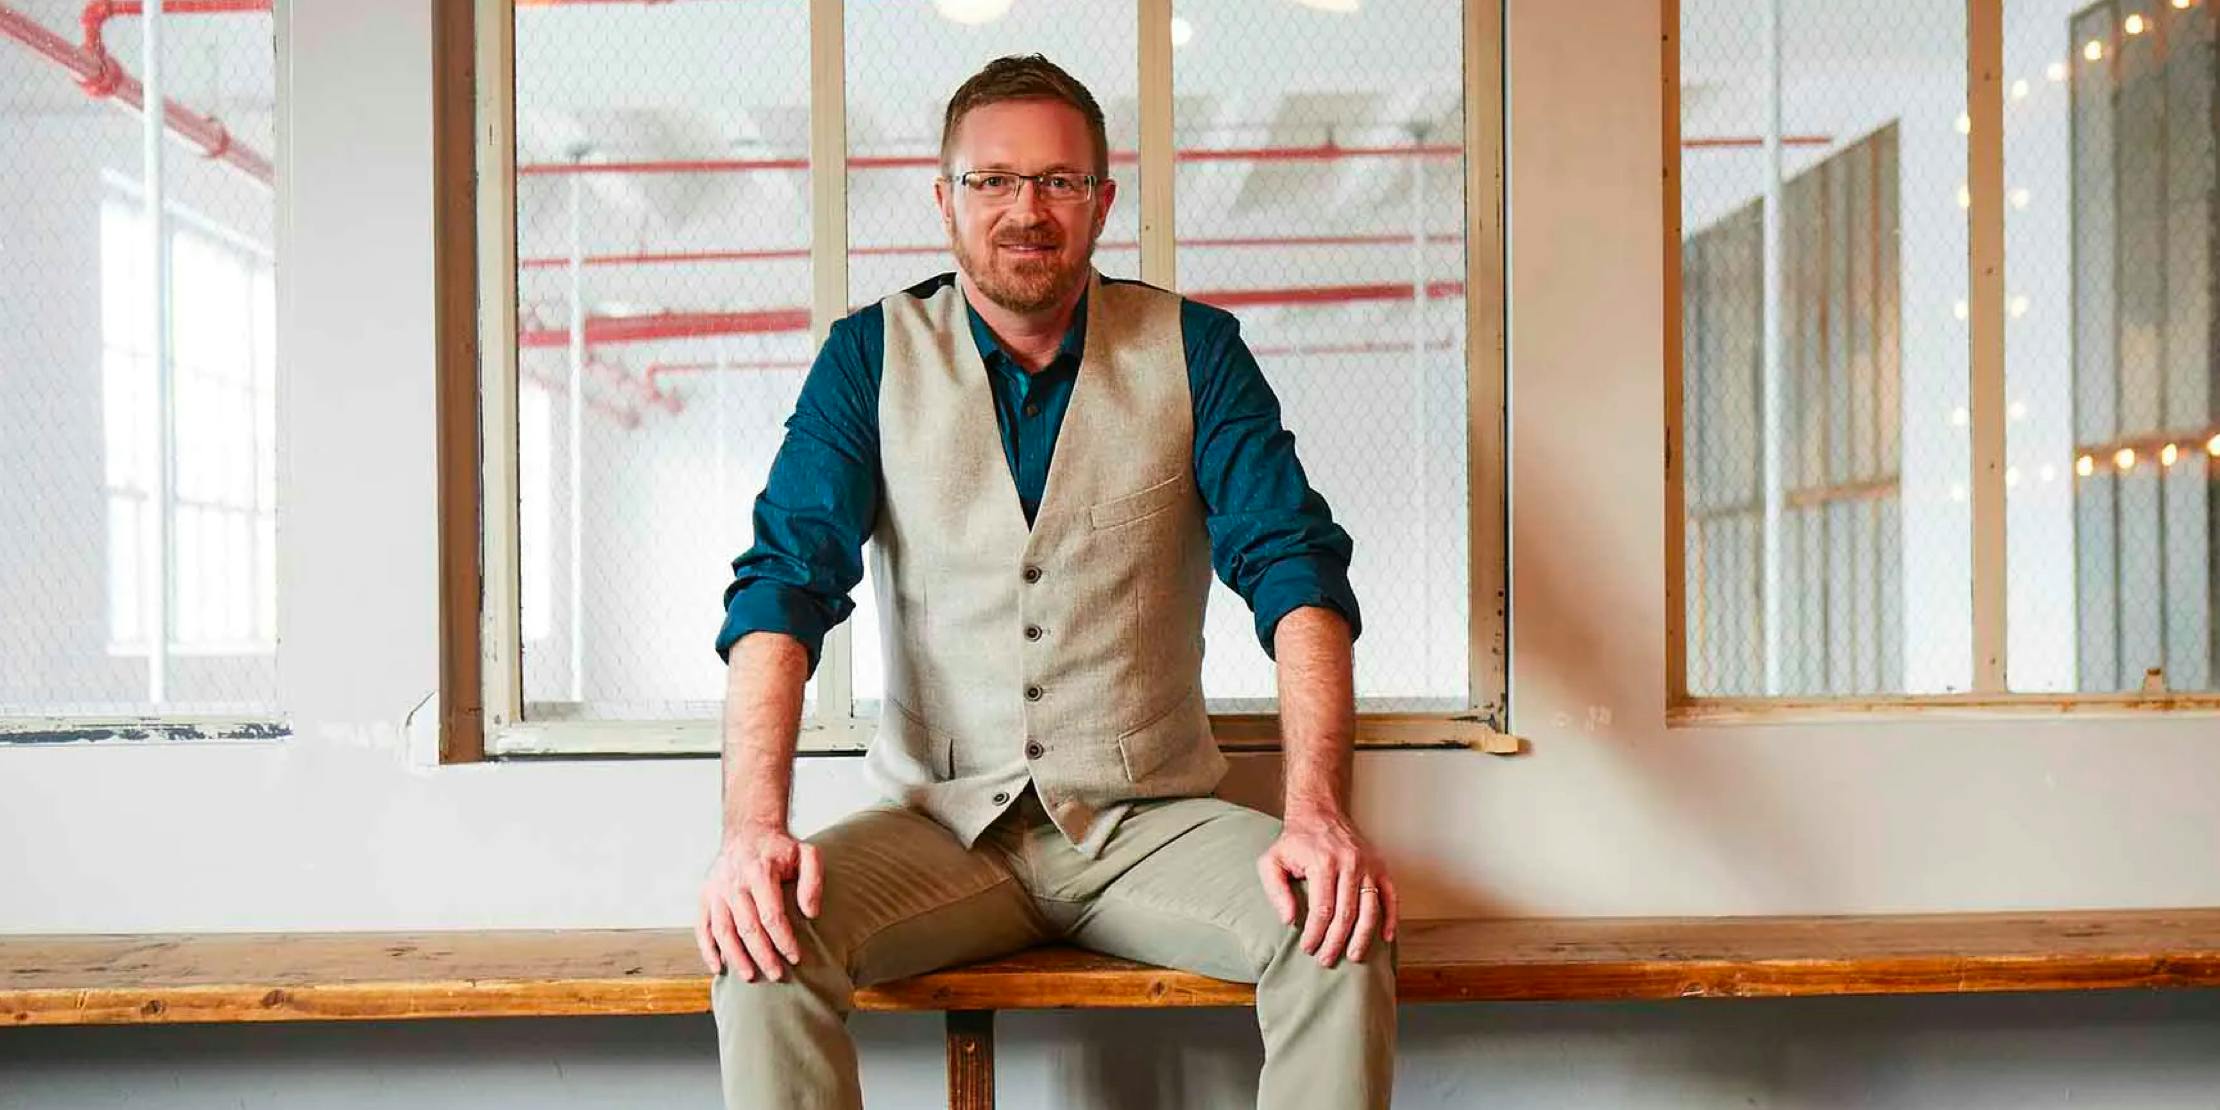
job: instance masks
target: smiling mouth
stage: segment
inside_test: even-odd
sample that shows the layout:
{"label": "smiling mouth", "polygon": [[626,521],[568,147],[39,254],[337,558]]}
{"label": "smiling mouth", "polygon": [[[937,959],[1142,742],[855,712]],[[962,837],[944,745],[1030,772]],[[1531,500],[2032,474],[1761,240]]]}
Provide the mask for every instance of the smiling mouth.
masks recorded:
{"label": "smiling mouth", "polygon": [[1004,243],[998,244],[1002,249],[1023,254],[1043,254],[1052,253],[1056,249],[1053,244],[1037,243]]}

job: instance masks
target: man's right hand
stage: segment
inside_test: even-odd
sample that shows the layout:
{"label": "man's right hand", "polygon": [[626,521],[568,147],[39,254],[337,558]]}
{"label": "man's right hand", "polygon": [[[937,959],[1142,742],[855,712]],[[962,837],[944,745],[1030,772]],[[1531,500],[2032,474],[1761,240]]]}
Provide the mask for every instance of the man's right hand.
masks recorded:
{"label": "man's right hand", "polygon": [[820,910],[822,879],[821,864],[816,846],[796,840],[782,827],[745,828],[728,836],[702,884],[695,930],[698,949],[711,975],[725,969],[752,983],[759,969],[770,980],[783,980],[786,965],[800,962],[800,948],[785,908],[783,885],[790,881],[797,883],[796,898],[803,914],[814,919]]}

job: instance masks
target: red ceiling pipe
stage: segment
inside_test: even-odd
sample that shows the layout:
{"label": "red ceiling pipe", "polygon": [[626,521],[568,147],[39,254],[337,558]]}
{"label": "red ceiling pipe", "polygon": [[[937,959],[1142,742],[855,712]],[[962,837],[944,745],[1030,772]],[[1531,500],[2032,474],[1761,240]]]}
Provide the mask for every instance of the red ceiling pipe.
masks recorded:
{"label": "red ceiling pipe", "polygon": [[[588,345],[702,338],[726,335],[807,331],[810,311],[802,307],[726,312],[671,312],[630,316],[587,318],[585,339]],[[1331,304],[1370,301],[1410,300],[1413,294],[1411,283],[1379,283],[1375,284],[1232,290],[1188,294],[1192,299],[1222,307]],[[526,349],[567,346],[570,334],[567,327],[526,327],[519,330],[518,345]],[[1441,280],[1427,283],[1425,295],[1430,299],[1448,299],[1463,295],[1462,281]]]}
{"label": "red ceiling pipe", "polygon": [[[623,175],[808,171],[811,162],[805,157],[780,158],[647,160],[521,164],[516,170],[519,177],[584,175]],[[1174,162],[1322,162],[1361,158],[1456,157],[1464,151],[1456,144],[1351,147],[1327,143],[1307,146],[1272,146],[1245,148],[1193,148],[1174,151]],[[938,155],[851,156],[845,163],[849,170],[938,168]],[[1763,146],[1762,136],[1709,136],[1683,139],[1683,148],[1696,149]],[[1833,142],[1829,135],[1791,135],[1781,140],[1788,146],[1827,146]],[[1138,162],[1136,151],[1113,151],[1109,159],[1114,165]]]}
{"label": "red ceiling pipe", "polygon": [[[13,7],[0,2],[0,37],[11,38],[70,71],[90,96],[115,100],[137,111],[145,111],[143,85],[125,72],[100,42],[100,25],[115,15],[132,14],[123,8],[138,9],[140,5],[95,0],[83,10],[85,46],[72,43]],[[224,160],[265,185],[274,185],[274,170],[266,156],[236,142],[220,122],[165,98],[162,117],[168,128],[198,145],[207,157]],[[186,4],[243,3],[247,0],[173,0],[182,13]],[[260,8],[226,8],[222,10],[268,10],[268,0],[259,0]]]}
{"label": "red ceiling pipe", "polygon": [[[805,157],[786,158],[657,160],[521,164],[517,170],[519,177],[584,174],[726,173],[809,170],[811,162]],[[1462,153],[1462,146],[1442,144],[1409,146],[1349,147],[1328,143],[1309,146],[1278,146],[1247,148],[1185,149],[1174,152],[1175,162],[1240,161],[1334,161],[1353,158],[1452,157]],[[935,168],[940,164],[937,155],[850,156],[845,163],[849,169]],[[1110,160],[1113,164],[1137,163],[1138,155],[1133,151],[1111,151]]]}
{"label": "red ceiling pipe", "polygon": [[[581,261],[587,266],[640,265],[648,264],[778,261],[806,260],[810,253],[807,248],[775,248],[769,249],[679,252],[647,252],[587,256]],[[1409,235],[1326,235],[1179,239],[1179,248],[1288,247],[1406,245],[1413,243]],[[851,247],[849,256],[936,255],[949,253],[946,244]],[[520,269],[566,268],[571,262],[567,257],[526,258],[519,263]],[[1136,251],[1140,245],[1134,241],[1106,241],[1098,244],[1098,249],[1109,251]],[[1462,234],[1428,235],[1428,244],[1462,240]]]}

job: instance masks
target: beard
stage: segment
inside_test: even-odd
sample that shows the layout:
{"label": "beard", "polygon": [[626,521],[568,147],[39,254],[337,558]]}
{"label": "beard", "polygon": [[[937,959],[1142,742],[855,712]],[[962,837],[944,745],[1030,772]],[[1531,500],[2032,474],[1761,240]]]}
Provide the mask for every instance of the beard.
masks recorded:
{"label": "beard", "polygon": [[1091,266],[1093,231],[1089,227],[1087,248],[1078,259],[1066,264],[1060,252],[1033,257],[1013,257],[995,248],[1006,245],[1045,245],[1055,249],[1064,245],[1052,224],[999,232],[983,258],[972,253],[956,230],[951,229],[950,244],[960,267],[984,296],[1006,310],[1020,314],[1036,314],[1054,306],[1087,280]]}

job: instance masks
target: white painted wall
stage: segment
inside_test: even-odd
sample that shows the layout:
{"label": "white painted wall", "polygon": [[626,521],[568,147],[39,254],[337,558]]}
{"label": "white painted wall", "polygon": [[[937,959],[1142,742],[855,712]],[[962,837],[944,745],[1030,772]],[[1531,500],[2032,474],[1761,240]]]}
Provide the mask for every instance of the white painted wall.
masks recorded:
{"label": "white painted wall", "polygon": [[[2210,718],[1666,728],[1664,716],[1658,25],[1648,0],[1511,4],[1514,727],[1533,741],[1528,758],[1381,752],[1359,760],[1358,814],[1397,864],[1415,914],[1737,913],[2220,904],[2220,848],[2208,786],[2220,772],[2220,727]],[[716,830],[716,766],[697,760],[428,767],[436,663],[428,5],[299,0],[291,10],[285,251],[280,693],[298,734],[284,743],[0,749],[0,931],[33,932],[683,925]],[[2208,1106],[2220,1073],[2208,1050],[2220,1014],[2209,1000],[2091,999],[1593,1007],[1475,1007],[1406,1011],[1405,1105],[2043,1105]],[[635,1105],[642,1090],[709,1105],[714,1051],[702,1020],[9,1034],[0,1106],[189,1105]],[[1237,1104],[1254,1051],[1241,1015],[1011,1018],[1011,1104],[1175,1105],[1108,1060],[1145,1043],[1177,1043],[1191,1107]],[[932,1106],[938,1098],[939,1046],[926,1019],[863,1022],[874,1085],[890,1105]],[[862,799],[852,761],[813,758],[798,770],[798,823],[814,829]]]}

